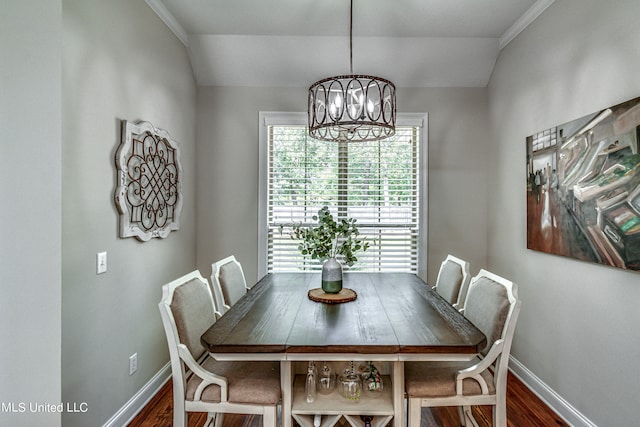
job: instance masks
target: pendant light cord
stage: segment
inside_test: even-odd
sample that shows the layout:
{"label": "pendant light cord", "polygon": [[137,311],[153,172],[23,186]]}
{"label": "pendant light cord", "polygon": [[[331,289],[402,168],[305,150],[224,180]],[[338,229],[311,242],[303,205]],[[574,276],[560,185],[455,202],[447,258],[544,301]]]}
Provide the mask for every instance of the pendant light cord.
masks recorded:
{"label": "pendant light cord", "polygon": [[353,0],[351,0],[350,3],[350,30],[349,34],[350,40],[350,74],[353,74],[353,67],[352,53],[352,49],[353,41],[352,43],[353,22]]}

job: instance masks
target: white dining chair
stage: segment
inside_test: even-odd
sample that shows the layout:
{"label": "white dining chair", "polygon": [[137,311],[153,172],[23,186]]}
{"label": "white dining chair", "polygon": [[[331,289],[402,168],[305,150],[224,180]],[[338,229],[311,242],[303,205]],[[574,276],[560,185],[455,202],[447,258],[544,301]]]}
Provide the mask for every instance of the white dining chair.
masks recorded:
{"label": "white dining chair", "polygon": [[522,303],[518,296],[517,287],[513,282],[482,269],[471,281],[464,304],[463,313],[487,338],[486,345],[472,362],[405,362],[405,387],[408,403],[408,427],[420,427],[422,407],[457,406],[462,425],[472,424],[477,426],[471,412],[471,405],[493,405],[493,425],[497,427],[507,427],[506,395],[509,355],[516,324]]}
{"label": "white dining chair", "polygon": [[216,361],[207,353],[200,340],[201,335],[216,321],[213,299],[208,283],[197,270],[163,286],[163,294],[159,306],[168,344],[172,371],[174,404],[173,427],[185,427],[187,423],[187,412],[207,412],[208,416],[205,426],[209,426],[213,423],[218,427],[222,426],[222,414],[227,413],[262,414],[264,427],[275,427],[277,420],[277,406],[281,397],[279,362],[244,361],[232,362]]}
{"label": "white dining chair", "polygon": [[212,270],[211,283],[217,311],[223,314],[243,296],[250,288],[247,287],[245,278],[241,264],[236,260],[235,256],[231,255],[219,261],[212,263]]}
{"label": "white dining chair", "polygon": [[440,267],[436,282],[433,288],[440,295],[456,308],[461,308],[464,301],[471,276],[469,272],[469,262],[463,260],[453,255],[449,254],[443,262]]}

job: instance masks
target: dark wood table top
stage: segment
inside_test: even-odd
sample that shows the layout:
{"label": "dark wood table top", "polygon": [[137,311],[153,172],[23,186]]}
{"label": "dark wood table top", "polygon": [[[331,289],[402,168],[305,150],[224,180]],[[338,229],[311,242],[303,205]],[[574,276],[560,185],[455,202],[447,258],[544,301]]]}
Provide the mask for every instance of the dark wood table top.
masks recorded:
{"label": "dark wood table top", "polygon": [[417,275],[401,273],[345,273],[342,285],[357,292],[357,300],[339,304],[327,304],[310,300],[307,295],[309,289],[320,287],[320,274],[298,273],[278,273],[265,276],[223,316],[202,335],[201,341],[210,353],[345,353],[368,354],[419,354],[426,353],[474,355],[484,346],[486,339],[478,329],[427,285]]}

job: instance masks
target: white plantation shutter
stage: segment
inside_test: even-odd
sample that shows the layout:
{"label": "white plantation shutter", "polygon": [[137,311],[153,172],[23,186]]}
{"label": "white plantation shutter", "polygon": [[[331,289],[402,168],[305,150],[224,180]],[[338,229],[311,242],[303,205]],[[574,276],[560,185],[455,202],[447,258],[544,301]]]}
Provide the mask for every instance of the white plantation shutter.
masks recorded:
{"label": "white plantation shutter", "polygon": [[361,234],[370,244],[368,251],[356,253],[358,260],[349,271],[395,271],[417,273],[420,225],[419,133],[423,130],[418,126],[398,126],[395,136],[382,141],[349,143],[334,143],[311,139],[304,125],[266,125],[266,219],[263,223],[266,228],[266,272],[311,271],[321,270],[320,262],[302,256],[298,250],[298,241],[290,238],[290,224],[302,222],[307,225],[315,225],[313,218],[321,207],[327,205],[334,216],[356,218]]}

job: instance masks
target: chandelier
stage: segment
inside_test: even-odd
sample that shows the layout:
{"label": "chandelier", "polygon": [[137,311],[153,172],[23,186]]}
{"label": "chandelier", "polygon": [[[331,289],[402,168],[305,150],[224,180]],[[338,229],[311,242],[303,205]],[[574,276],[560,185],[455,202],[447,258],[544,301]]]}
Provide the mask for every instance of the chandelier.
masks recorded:
{"label": "chandelier", "polygon": [[374,141],[395,135],[396,105],[396,94],[395,85],[388,80],[379,77],[367,75],[354,75],[352,55],[353,0],[351,0],[350,11],[350,74],[325,78],[314,83],[309,87],[308,96],[308,124],[311,137],[322,140],[355,142]]}

